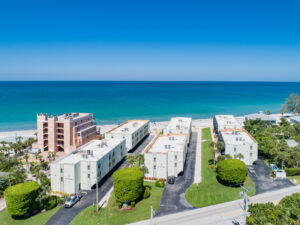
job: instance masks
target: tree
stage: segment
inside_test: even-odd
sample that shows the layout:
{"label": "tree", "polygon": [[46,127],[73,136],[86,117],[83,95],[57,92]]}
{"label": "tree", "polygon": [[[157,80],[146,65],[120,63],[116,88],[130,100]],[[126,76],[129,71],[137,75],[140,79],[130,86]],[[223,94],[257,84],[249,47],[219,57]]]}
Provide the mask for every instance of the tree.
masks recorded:
{"label": "tree", "polygon": [[281,116],[282,115],[283,116],[285,112],[282,108],[280,111]]}
{"label": "tree", "polygon": [[26,148],[31,147],[29,146],[33,146],[32,145],[35,141],[36,140],[32,137],[29,137],[28,139],[24,141],[24,144]]}
{"label": "tree", "polygon": [[224,157],[225,155],[225,159],[232,159],[232,156],[229,154],[225,154]]}
{"label": "tree", "polygon": [[133,167],[136,162],[136,159],[134,155],[127,155],[126,158],[128,163],[130,167]]}
{"label": "tree", "polygon": [[269,110],[266,111],[267,115],[271,115],[271,111]]}
{"label": "tree", "polygon": [[238,160],[244,159],[244,155],[240,153],[235,155],[234,156],[235,159],[240,159]]}
{"label": "tree", "polygon": [[238,184],[243,183],[247,175],[247,171],[245,163],[239,160],[235,159],[226,159],[228,160],[223,160],[217,163],[217,174],[219,179],[223,182],[227,184],[231,184],[235,185]]}
{"label": "tree", "polygon": [[28,161],[29,157],[28,153],[25,153],[24,157],[26,164],[26,168],[28,171]]}
{"label": "tree", "polygon": [[18,183],[23,183],[25,180],[27,176],[25,171],[22,169],[18,169],[16,168],[12,170],[8,176],[8,181],[10,186],[13,185],[20,184]]}
{"label": "tree", "polygon": [[285,104],[281,106],[285,112],[288,112],[298,114],[300,111],[300,99],[298,95],[296,94],[290,94],[289,98],[286,98]]}
{"label": "tree", "polygon": [[144,155],[142,154],[138,154],[138,156],[137,154],[135,158],[136,160],[137,162],[138,160],[138,165],[139,167],[143,165],[144,163]]}
{"label": "tree", "polygon": [[217,142],[216,146],[220,153],[224,148],[224,144],[223,143],[219,141],[220,142]]}

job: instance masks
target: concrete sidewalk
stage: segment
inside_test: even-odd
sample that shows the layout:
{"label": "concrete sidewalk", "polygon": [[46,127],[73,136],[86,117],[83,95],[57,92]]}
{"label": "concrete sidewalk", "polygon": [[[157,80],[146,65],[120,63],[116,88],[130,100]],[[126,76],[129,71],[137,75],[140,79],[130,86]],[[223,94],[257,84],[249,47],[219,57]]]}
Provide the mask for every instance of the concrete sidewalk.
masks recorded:
{"label": "concrete sidewalk", "polygon": [[2,198],[0,198],[0,211],[4,210],[6,207],[6,203],[4,197]]}
{"label": "concrete sidewalk", "polygon": [[198,128],[198,127],[194,129],[197,134],[197,141],[195,159],[195,165],[194,180],[194,184],[196,183],[200,183],[202,181],[201,170],[201,157],[202,137],[202,128]]}

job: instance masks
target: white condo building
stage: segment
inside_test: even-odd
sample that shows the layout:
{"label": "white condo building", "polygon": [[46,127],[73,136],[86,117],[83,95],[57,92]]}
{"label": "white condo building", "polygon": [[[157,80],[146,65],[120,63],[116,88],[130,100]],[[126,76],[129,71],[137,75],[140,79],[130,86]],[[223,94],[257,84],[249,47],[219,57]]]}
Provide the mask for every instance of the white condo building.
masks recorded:
{"label": "white condo building", "polygon": [[135,147],[143,138],[149,134],[149,120],[130,120],[120,125],[105,133],[105,138],[110,139],[125,139],[126,141],[126,147],[127,151],[129,151]]}
{"label": "white condo building", "polygon": [[225,148],[225,154],[229,154],[233,158],[237,158],[236,155],[240,154],[238,153],[243,154],[244,158],[240,160],[242,161],[247,165],[252,165],[252,164],[258,157],[258,145],[256,141],[246,130],[242,129],[227,129],[223,130],[220,130],[219,135],[220,139],[223,143]]}
{"label": "white condo building", "polygon": [[228,129],[241,129],[242,127],[242,126],[236,119],[233,115],[215,115],[213,119],[214,128],[216,133],[220,132],[221,130]]}
{"label": "white condo building", "polygon": [[179,173],[183,172],[185,162],[187,153],[188,145],[188,134],[168,134],[166,135],[159,135],[150,146],[146,150],[145,155],[145,165],[148,169],[149,173],[145,174],[145,177],[150,178],[162,179],[166,179],[171,176],[177,177]]}
{"label": "white condo building", "polygon": [[91,190],[91,187],[101,180],[106,175],[125,157],[127,153],[126,151],[125,140],[119,139],[104,139],[102,140],[93,140],[61,158],[51,163],[51,187],[53,191],[56,191],[68,193],[75,193],[81,190]]}
{"label": "white condo building", "polygon": [[168,134],[172,133],[179,134],[187,134],[188,136],[188,143],[189,143],[192,127],[192,118],[184,117],[174,117],[173,119],[172,117],[166,128],[163,130],[163,134]]}

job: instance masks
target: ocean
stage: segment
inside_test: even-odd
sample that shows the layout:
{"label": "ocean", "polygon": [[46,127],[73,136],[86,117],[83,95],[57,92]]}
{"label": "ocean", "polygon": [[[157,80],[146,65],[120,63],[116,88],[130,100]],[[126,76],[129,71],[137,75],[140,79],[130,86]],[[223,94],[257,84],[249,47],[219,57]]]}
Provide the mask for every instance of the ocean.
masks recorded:
{"label": "ocean", "polygon": [[127,81],[129,82],[97,81],[84,81],[42,82],[38,81],[36,82],[0,82],[0,131],[19,130],[32,129],[36,128],[36,114],[42,112],[50,115],[59,114],[70,112],[89,112],[93,113],[97,123],[102,124],[120,123],[129,119],[149,119],[152,121],[161,121],[168,120],[174,116],[189,116],[195,119],[212,117],[216,114],[233,114],[237,116],[256,112],[260,110],[264,111],[269,110],[273,113],[278,113],[286,98],[291,93],[300,93],[300,83],[278,82],[143,82]]}

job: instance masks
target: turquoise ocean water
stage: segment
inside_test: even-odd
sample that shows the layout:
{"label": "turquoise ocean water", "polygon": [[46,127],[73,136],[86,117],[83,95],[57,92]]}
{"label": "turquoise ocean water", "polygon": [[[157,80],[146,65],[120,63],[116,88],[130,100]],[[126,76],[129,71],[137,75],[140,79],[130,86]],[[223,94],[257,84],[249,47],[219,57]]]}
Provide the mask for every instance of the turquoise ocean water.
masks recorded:
{"label": "turquoise ocean water", "polygon": [[138,118],[156,121],[168,120],[173,116],[190,116],[194,118],[206,118],[211,117],[215,114],[227,114],[242,115],[259,111],[260,110],[270,110],[274,113],[278,113],[285,99],[291,93],[300,93],[300,83],[268,82],[104,82],[100,81],[76,82],[0,82],[0,131],[28,129],[32,129],[36,127],[36,113],[46,112],[51,115],[69,112],[93,112],[98,124],[102,124],[119,123],[128,119]]}

